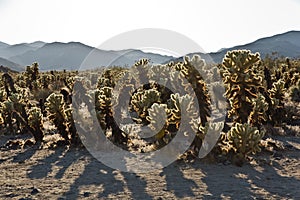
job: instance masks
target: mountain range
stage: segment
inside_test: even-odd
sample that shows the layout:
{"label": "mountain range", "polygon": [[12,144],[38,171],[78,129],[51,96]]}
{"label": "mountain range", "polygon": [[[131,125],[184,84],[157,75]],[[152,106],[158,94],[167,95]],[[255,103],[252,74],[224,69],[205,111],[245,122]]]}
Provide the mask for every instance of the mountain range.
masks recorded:
{"label": "mountain range", "polygon": [[[169,56],[152,53],[147,53],[140,50],[130,49],[126,50],[114,51],[102,50],[77,42],[64,43],[60,42],[46,43],[41,41],[37,41],[32,43],[25,43],[10,45],[0,41],[0,66],[8,67],[13,70],[18,71],[23,71],[27,65],[30,65],[34,62],[38,62],[41,70],[58,70],[65,69],[69,70],[82,69],[87,69],[110,65],[119,66],[131,66],[138,60],[141,58],[148,58],[154,63],[165,63],[174,60],[182,59]],[[218,63],[220,63],[227,51],[238,49],[247,49],[253,52],[259,52],[262,58],[276,51],[278,56],[281,56],[295,58],[300,58],[300,31],[290,31],[285,33],[279,34],[269,37],[262,38],[250,43],[229,48],[224,48],[216,52],[207,53],[199,52],[191,52],[191,54],[198,53],[209,62],[212,61]],[[87,55],[90,58],[86,59]],[[82,62],[85,65],[81,66]]]}

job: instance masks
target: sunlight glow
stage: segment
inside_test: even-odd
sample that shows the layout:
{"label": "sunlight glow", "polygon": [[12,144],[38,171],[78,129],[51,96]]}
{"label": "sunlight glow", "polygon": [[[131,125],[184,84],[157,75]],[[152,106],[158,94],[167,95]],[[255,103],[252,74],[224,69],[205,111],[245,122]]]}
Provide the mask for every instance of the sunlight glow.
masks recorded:
{"label": "sunlight glow", "polygon": [[161,28],[176,31],[189,37],[200,45],[207,52],[216,51],[224,47],[228,47],[251,42],[259,38],[268,36],[293,30],[300,30],[300,3],[295,0],[265,0],[261,1],[257,0],[249,1],[232,0],[220,1],[216,0],[204,1],[191,0],[186,2],[182,1],[166,0],[162,1],[156,0],[149,1],[142,3],[138,0],[116,1],[118,0],[106,1],[101,1],[93,0],[84,2],[82,1],[67,0],[63,1],[55,0],[47,0],[43,1],[35,0],[13,0],[7,1],[0,0],[0,20],[1,28],[0,41],[11,44],[41,40],[47,42],[62,41],[60,42],[78,41],[93,46],[97,46],[109,38],[121,33],[135,29],[144,28]]}

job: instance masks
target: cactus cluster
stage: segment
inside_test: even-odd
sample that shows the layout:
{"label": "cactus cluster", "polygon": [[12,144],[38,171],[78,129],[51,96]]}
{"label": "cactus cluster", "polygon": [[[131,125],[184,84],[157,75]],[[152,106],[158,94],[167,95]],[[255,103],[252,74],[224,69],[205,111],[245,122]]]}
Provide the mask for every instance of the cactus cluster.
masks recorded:
{"label": "cactus cluster", "polygon": [[[58,89],[54,87],[61,87],[65,85],[70,89],[73,85],[72,78],[77,72],[64,73],[60,72],[39,72],[39,67],[38,63],[33,63],[32,65],[25,68],[25,71],[19,74],[11,73],[5,73],[1,74],[0,89],[0,112],[1,132],[13,134],[26,133],[31,133],[33,136],[36,142],[42,142],[45,134],[45,131],[43,127],[43,121],[47,119],[46,107],[53,122],[60,122],[58,115],[63,113],[65,124],[67,124],[67,131],[72,133],[72,138],[76,138],[76,131],[72,116],[71,117],[69,102],[64,102],[64,112],[54,106],[61,106],[61,104],[57,102],[53,102],[53,98],[49,97],[49,104],[45,103],[48,96]],[[63,73],[63,80],[56,78]],[[58,113],[54,114],[53,112],[56,108]],[[63,126],[57,125],[61,128]],[[62,81],[67,80],[69,81]]]}
{"label": "cactus cluster", "polygon": [[[288,91],[292,101],[300,102],[300,72],[299,61],[293,61],[289,59],[273,59],[269,57],[262,61],[258,53],[252,53],[247,50],[235,50],[227,52],[221,64],[217,66],[208,65],[200,56],[186,57],[180,62],[171,62],[167,64],[153,64],[147,59],[141,59],[129,69],[114,67],[105,70],[80,72],[58,71],[40,72],[38,62],[26,67],[22,74],[2,73],[0,79],[0,114],[1,132],[20,133],[28,132],[32,134],[36,142],[42,142],[47,133],[43,126],[44,120],[49,120],[56,128],[56,132],[60,134],[66,143],[76,144],[79,140],[73,116],[73,111],[86,105],[89,112],[95,112],[101,127],[108,138],[112,139],[115,144],[125,146],[133,143],[133,138],[128,131],[139,130],[134,128],[130,129],[127,123],[135,123],[146,135],[136,137],[149,145],[153,145],[157,149],[169,144],[180,130],[187,135],[193,135],[194,139],[191,143],[190,149],[196,155],[210,150],[214,144],[209,144],[209,138],[214,137],[222,130],[221,136],[216,148],[238,163],[242,163],[249,154],[259,152],[260,142],[265,134],[263,130],[264,125],[281,126],[288,116],[285,106]],[[216,121],[213,111],[226,108],[217,100],[226,97],[228,101],[227,130]],[[89,76],[90,80],[75,81],[75,75]],[[224,83],[219,81],[219,73]]]}
{"label": "cactus cluster", "polygon": [[250,152],[254,153],[259,151],[259,147],[260,141],[264,135],[263,125],[267,124],[276,125],[280,125],[287,117],[286,110],[284,106],[285,96],[287,90],[294,85],[296,80],[298,80],[298,68],[292,64],[289,59],[276,62],[268,57],[262,62],[258,53],[254,54],[247,50],[236,50],[227,52],[220,67],[226,90],[225,94],[230,104],[228,112],[228,116],[233,120],[233,124],[228,133],[222,134],[219,144],[222,150],[228,153],[232,150],[235,153],[234,160],[240,164]]}

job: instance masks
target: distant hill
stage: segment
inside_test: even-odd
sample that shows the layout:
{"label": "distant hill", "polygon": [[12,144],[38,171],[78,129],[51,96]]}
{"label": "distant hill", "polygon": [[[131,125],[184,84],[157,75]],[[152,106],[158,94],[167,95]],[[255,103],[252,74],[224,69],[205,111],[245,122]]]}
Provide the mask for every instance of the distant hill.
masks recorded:
{"label": "distant hill", "polygon": [[9,46],[8,44],[1,42],[0,43],[0,49],[3,48],[5,48]]}
{"label": "distant hill", "polygon": [[42,70],[59,69],[78,69],[87,56],[91,53],[93,59],[88,59],[83,69],[93,68],[98,67],[110,65],[116,65],[123,66],[127,65],[132,66],[139,58],[150,58],[152,61],[160,63],[171,59],[174,57],[163,56],[156,54],[149,53],[145,53],[139,50],[107,51],[97,49],[83,44],[78,42],[73,42],[65,43],[56,42],[52,43],[46,44],[41,47],[35,50],[30,50],[22,54],[17,55],[9,58],[12,61],[18,63],[22,65],[28,65],[36,61],[38,61]]}
{"label": "distant hill", "polygon": [[300,31],[290,31],[288,32],[276,35],[270,37],[262,38],[250,43],[229,48],[224,48],[216,52],[209,53],[209,55],[214,61],[214,62],[218,63],[222,62],[222,60],[227,51],[232,50],[243,49],[247,49],[252,51],[250,52],[259,52],[262,58],[264,58],[267,54],[271,54],[273,52],[277,52],[278,56],[281,56],[293,58],[300,58]]}
{"label": "distant hill", "polygon": [[9,68],[13,71],[19,71],[17,72],[22,71],[25,70],[23,69],[25,68],[20,65],[5,59],[0,57],[0,66],[4,67],[8,67]]}
{"label": "distant hill", "polygon": [[[37,49],[44,45],[46,43],[37,42],[33,42],[35,43],[24,43],[12,45],[5,45],[5,42],[2,49],[1,47],[0,50],[0,57],[13,61],[10,58],[14,56],[19,55],[25,53],[29,51],[32,51]],[[1,43],[0,46],[2,46]]]}
{"label": "distant hill", "polygon": [[[78,42],[61,43],[61,42],[46,43],[41,41],[30,43],[24,43],[12,45],[0,42],[0,65],[6,66],[18,71],[24,69],[24,67],[19,67],[30,65],[34,62],[39,62],[41,70],[66,69],[78,69],[84,61],[84,65],[82,69],[88,69],[98,67],[111,65],[126,66],[130,66],[138,60],[142,58],[148,58],[154,63],[166,63],[172,60],[182,60],[182,58],[175,58],[171,56],[167,56],[153,53],[146,53],[140,50],[129,49],[129,50],[110,51],[98,49]],[[291,31],[276,35],[270,37],[262,38],[250,43],[229,48],[223,48],[216,52],[207,53],[207,54],[196,52],[209,62],[213,62],[220,63],[227,51],[237,49],[248,49],[254,52],[259,52],[262,58],[273,52],[277,52],[279,56],[298,58],[300,57],[300,31]],[[86,59],[89,54],[93,57],[86,60]]]}

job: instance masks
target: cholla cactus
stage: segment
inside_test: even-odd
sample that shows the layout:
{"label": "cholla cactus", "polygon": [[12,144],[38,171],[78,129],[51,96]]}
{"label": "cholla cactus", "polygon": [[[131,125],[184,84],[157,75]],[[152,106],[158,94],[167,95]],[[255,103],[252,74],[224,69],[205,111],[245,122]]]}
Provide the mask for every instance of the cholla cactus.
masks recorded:
{"label": "cholla cactus", "polygon": [[252,110],[253,104],[252,106],[253,99],[257,98],[257,93],[259,89],[262,85],[263,77],[261,73],[259,73],[259,66],[260,58],[258,53],[253,54],[249,51],[243,50],[237,50],[228,52],[223,60],[222,67],[222,72],[226,89],[226,95],[230,102],[231,108],[229,112],[229,117],[235,117],[234,121],[238,123],[247,123],[249,116]]}
{"label": "cholla cactus", "polygon": [[[150,65],[150,61],[148,59],[145,58],[141,59],[135,63],[133,67],[133,71],[137,72],[136,73],[135,75],[139,78],[136,80],[141,80],[145,82],[148,82],[149,78],[148,77],[147,69],[149,69]],[[146,87],[145,89],[147,89]]]}
{"label": "cholla cactus", "polygon": [[300,102],[300,79],[297,84],[290,89],[290,92],[291,100],[296,102]]}
{"label": "cholla cactus", "polygon": [[[20,113],[21,117],[28,123],[28,116],[26,111],[26,107],[28,102],[28,91],[25,89],[18,89],[18,93],[14,93],[7,99],[13,103],[15,111],[19,113]],[[17,122],[18,124],[20,123],[18,122]]]}
{"label": "cholla cactus", "polygon": [[69,108],[65,109],[65,110],[67,125],[68,130],[71,135],[71,143],[74,144],[81,144],[81,141],[78,134],[77,133],[76,127],[72,112],[72,108]]}
{"label": "cholla cactus", "polygon": [[51,82],[51,76],[47,74],[43,74],[43,76],[42,74],[38,80],[38,85],[43,89],[48,89],[49,85]]}
{"label": "cholla cactus", "polygon": [[150,123],[150,128],[156,133],[155,138],[160,144],[167,144],[174,135],[179,129],[187,134],[195,134],[196,137],[198,137],[199,119],[195,106],[193,103],[192,98],[188,95],[181,96],[177,93],[171,95],[170,101],[165,104],[154,103],[151,107],[147,109],[148,115],[146,118]]}
{"label": "cholla cactus", "polygon": [[286,90],[284,86],[285,84],[285,82],[281,80],[278,81],[273,83],[273,85],[272,89],[268,91],[270,95],[271,100],[270,111],[271,115],[270,118],[272,123],[279,124],[285,119],[285,114],[284,103],[283,101]]}
{"label": "cholla cactus", "polygon": [[101,78],[99,78],[97,86],[97,88],[108,87],[112,87],[112,89],[115,85],[114,78],[116,78],[112,75],[114,75],[112,71],[113,70],[109,70],[109,69],[107,70],[103,73]]}
{"label": "cholla cactus", "polygon": [[101,127],[105,130],[107,129],[106,120],[106,115],[110,115],[112,112],[112,98],[111,100],[112,94],[112,88],[110,87],[102,87],[101,89],[97,89],[95,92],[95,107],[97,111],[97,115],[98,119],[100,122]]}
{"label": "cholla cactus", "polygon": [[95,95],[95,105],[97,113],[97,116],[101,126],[105,131],[109,129],[113,130],[112,131],[112,136],[115,141],[119,143],[123,143],[127,141],[127,136],[124,135],[122,131],[118,126],[113,116],[112,105],[112,92],[113,88],[109,87],[103,87],[101,88],[96,90]]}
{"label": "cholla cactus", "polygon": [[10,133],[14,133],[14,128],[13,126],[14,120],[12,116],[12,113],[14,109],[13,103],[10,101],[7,100],[2,103],[1,104],[1,114],[3,118],[3,123],[5,127],[8,126],[9,132]]}
{"label": "cholla cactus", "polygon": [[[202,120],[204,120],[200,118],[204,116],[202,115],[201,117],[201,111],[200,107],[200,115],[198,115],[197,110],[194,104],[195,102],[192,101],[192,97],[188,95],[185,95],[181,97],[176,96],[177,94],[171,97],[176,97],[173,99],[177,99],[180,101],[175,101],[177,104],[177,102],[180,104],[175,106],[175,109],[172,109],[173,114],[174,112],[177,114],[171,116],[176,118],[177,115],[178,118],[178,109],[180,114],[181,114],[180,125],[183,126],[183,131],[187,132],[189,134],[195,134],[195,138],[192,143],[191,146],[193,149],[196,155],[199,154],[199,151],[202,145],[205,133],[200,129]],[[202,106],[203,105],[199,105],[199,107]]]}
{"label": "cholla cactus", "polygon": [[42,130],[43,128],[43,120],[42,116],[41,109],[36,107],[32,107],[29,111],[28,123],[29,125],[33,130],[32,134],[33,134],[34,137],[36,142],[42,142],[44,135]]}
{"label": "cholla cactus", "polygon": [[249,118],[249,122],[251,125],[258,126],[267,121],[268,119],[267,113],[268,109],[268,105],[269,106],[265,99],[265,97],[261,94],[259,93],[257,98],[255,99],[253,99],[253,104],[252,102],[253,108],[253,109],[250,114]]}
{"label": "cholla cactus", "polygon": [[151,107],[153,103],[160,103],[160,95],[161,93],[155,89],[151,89],[147,90],[141,90],[133,94],[132,98],[131,99],[131,104],[133,109],[138,115],[141,120],[145,123],[146,119],[147,115],[148,117],[147,109]]}
{"label": "cholla cactus", "polygon": [[253,127],[248,124],[242,124],[238,123],[233,127],[232,127],[228,134],[229,143],[234,151],[236,153],[235,158],[239,162],[243,162],[246,156],[252,153],[260,152],[260,150],[261,150],[259,146],[261,140],[264,135],[264,131],[260,131],[255,127]]}
{"label": "cholla cactus", "polygon": [[184,59],[184,63],[182,69],[181,69],[185,75],[186,78],[191,85],[197,97],[198,101],[200,116],[201,121],[201,125],[204,126],[207,122],[210,115],[210,100],[207,86],[203,78],[203,76],[207,76],[207,73],[205,69],[206,65],[205,61],[198,55],[195,55],[190,59],[187,55]]}
{"label": "cholla cactus", "polygon": [[38,63],[34,62],[31,66],[27,66],[26,69],[25,74],[24,74],[26,78],[25,77],[26,85],[30,90],[35,89],[37,89],[37,81],[39,74],[39,67]]}
{"label": "cholla cactus", "polygon": [[4,102],[7,98],[7,93],[4,91],[6,90],[0,89],[0,102]]}
{"label": "cholla cactus", "polygon": [[272,87],[273,82],[271,74],[271,70],[266,66],[264,66],[264,78],[265,84],[267,88],[267,89],[271,89]]}
{"label": "cholla cactus", "polygon": [[[11,132],[19,132],[23,131],[24,128],[28,127],[28,116],[26,112],[26,103],[27,99],[26,92],[25,90],[18,90],[19,93],[13,93],[9,96],[7,100],[6,100],[2,103],[1,110],[5,125],[8,125],[10,133]],[[16,119],[16,115],[17,117],[19,119]],[[15,123],[17,127],[14,126]]]}
{"label": "cholla cactus", "polygon": [[47,99],[45,104],[46,108],[46,112],[47,111],[49,115],[48,116],[49,120],[52,121],[57,128],[59,133],[60,133],[67,143],[68,141],[69,143],[69,136],[67,126],[67,116],[65,110],[65,104],[63,99],[63,95],[59,94],[52,93]]}
{"label": "cholla cactus", "polygon": [[169,125],[168,121],[167,116],[168,109],[166,104],[162,104],[154,103],[148,110],[149,116],[146,117],[147,119],[150,123],[150,128],[156,133],[155,137],[157,140],[161,140],[167,133],[168,135],[167,126]]}
{"label": "cholla cactus", "polygon": [[4,85],[7,96],[9,96],[12,94],[10,93],[15,93],[17,92],[15,86],[14,87],[14,82],[12,78],[8,73],[4,73],[2,76],[3,85]]}

